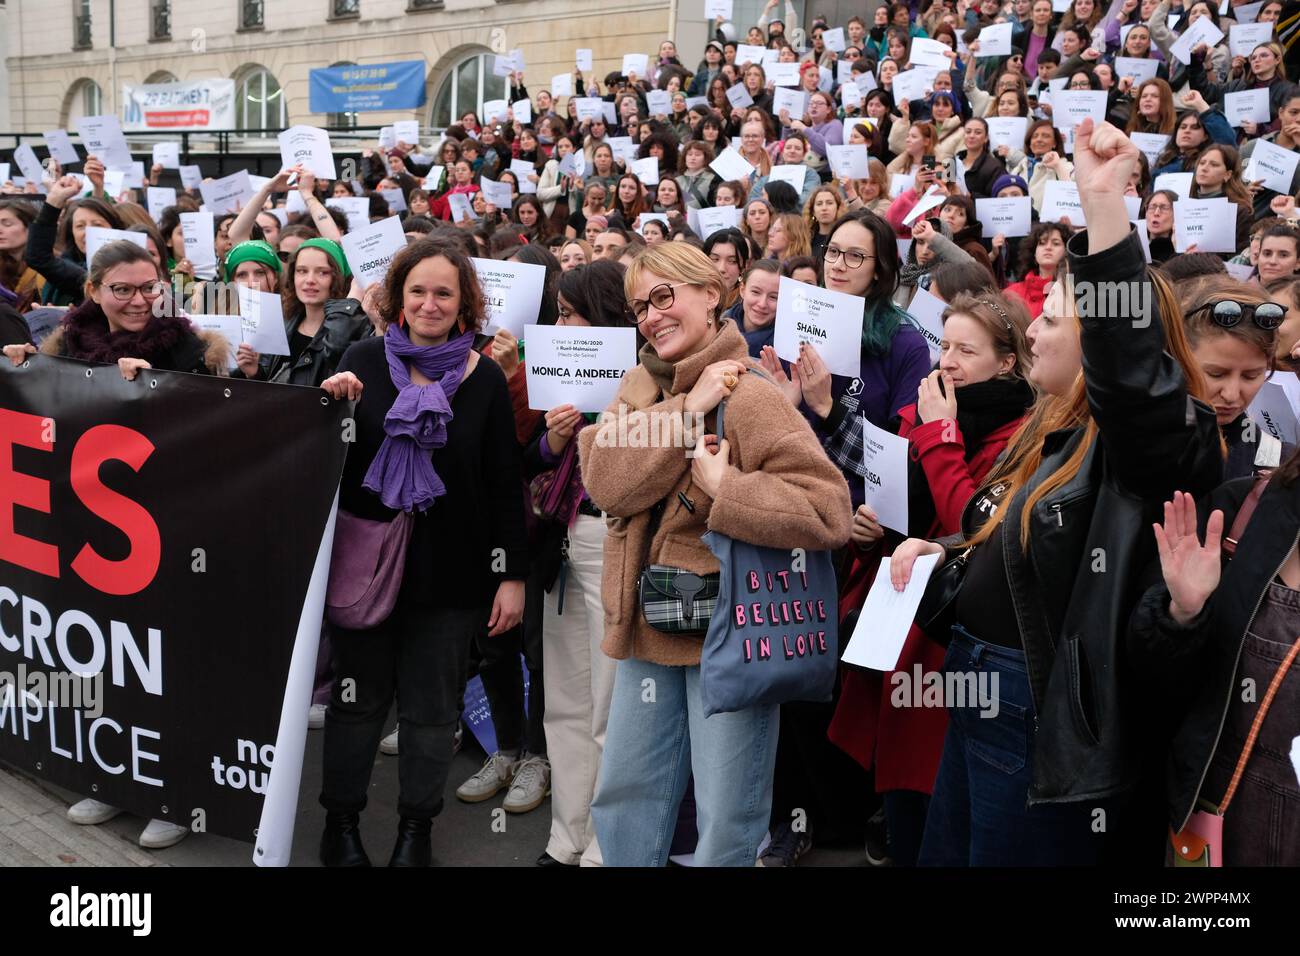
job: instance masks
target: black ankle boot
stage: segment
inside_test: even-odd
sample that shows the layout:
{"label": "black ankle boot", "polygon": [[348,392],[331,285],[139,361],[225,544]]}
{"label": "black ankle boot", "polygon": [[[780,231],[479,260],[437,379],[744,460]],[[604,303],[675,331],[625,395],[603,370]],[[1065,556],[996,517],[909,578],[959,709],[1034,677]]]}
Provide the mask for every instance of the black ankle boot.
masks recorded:
{"label": "black ankle boot", "polygon": [[359,812],[349,812],[328,811],[325,829],[321,838],[320,856],[322,864],[327,867],[370,867],[371,863],[362,845],[359,829]]}
{"label": "black ankle boot", "polygon": [[430,837],[431,821],[426,819],[417,819],[402,817],[399,823],[397,838],[388,867],[430,867],[432,862],[431,841]]}

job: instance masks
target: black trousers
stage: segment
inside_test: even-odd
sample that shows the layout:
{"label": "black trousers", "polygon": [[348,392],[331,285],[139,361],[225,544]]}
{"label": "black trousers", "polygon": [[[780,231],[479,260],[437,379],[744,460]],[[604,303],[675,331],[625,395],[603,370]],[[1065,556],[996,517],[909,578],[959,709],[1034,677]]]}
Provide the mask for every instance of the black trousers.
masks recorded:
{"label": "black trousers", "polygon": [[366,805],[371,773],[387,716],[396,695],[400,734],[398,812],[403,817],[430,819],[440,812],[452,757],[452,743],[466,680],[468,655],[473,641],[486,632],[489,608],[433,608],[404,603],[400,598],[390,618],[374,629],[361,631],[331,628],[334,683],[324,731],[323,781],[320,802],[327,810],[361,811]]}
{"label": "black trousers", "polygon": [[[497,637],[488,637],[485,630],[477,638],[481,660],[479,672],[491,712],[498,748],[501,752],[512,753],[526,747],[530,754],[541,756],[547,753],[544,725],[545,697],[542,665],[544,592],[540,581],[535,574],[525,581],[525,609],[520,625]],[[519,659],[522,652],[529,674],[529,705],[525,714],[523,677]]]}

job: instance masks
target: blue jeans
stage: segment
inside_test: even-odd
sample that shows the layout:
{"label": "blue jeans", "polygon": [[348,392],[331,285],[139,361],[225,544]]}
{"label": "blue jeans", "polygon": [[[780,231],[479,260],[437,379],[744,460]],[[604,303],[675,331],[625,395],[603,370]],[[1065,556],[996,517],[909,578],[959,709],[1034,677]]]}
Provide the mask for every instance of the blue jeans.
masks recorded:
{"label": "blue jeans", "polygon": [[618,662],[603,757],[591,812],[604,863],[610,866],[665,866],[678,812],[687,782],[693,772],[699,840],[695,852],[695,866],[753,866],[769,820],[779,724],[779,705],[754,707],[743,711],[704,717],[699,688],[700,667],[670,667],[627,658]]}
{"label": "blue jeans", "polygon": [[1101,861],[1107,842],[1105,833],[1094,830],[1094,812],[1099,802],[1027,805],[1033,762],[1034,712],[1024,654],[1015,649],[984,643],[957,625],[944,662],[944,673],[970,674],[997,690],[997,716],[982,717],[980,702],[967,699],[962,707],[948,700],[950,720],[918,860],[922,866],[1030,866],[1095,865]]}

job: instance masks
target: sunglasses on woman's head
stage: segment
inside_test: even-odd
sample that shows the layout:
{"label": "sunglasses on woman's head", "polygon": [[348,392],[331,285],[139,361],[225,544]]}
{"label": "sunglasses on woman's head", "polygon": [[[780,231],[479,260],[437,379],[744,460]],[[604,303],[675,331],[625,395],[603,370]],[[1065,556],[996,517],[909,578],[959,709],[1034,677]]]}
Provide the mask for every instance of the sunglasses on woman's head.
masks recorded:
{"label": "sunglasses on woman's head", "polygon": [[1231,299],[1226,299],[1218,302],[1199,306],[1186,313],[1186,317],[1190,318],[1200,312],[1209,310],[1211,318],[1215,324],[1223,328],[1233,328],[1240,324],[1247,316],[1251,317],[1257,327],[1266,331],[1276,331],[1285,317],[1285,309],[1280,305],[1270,302],[1257,305],[1243,304]]}

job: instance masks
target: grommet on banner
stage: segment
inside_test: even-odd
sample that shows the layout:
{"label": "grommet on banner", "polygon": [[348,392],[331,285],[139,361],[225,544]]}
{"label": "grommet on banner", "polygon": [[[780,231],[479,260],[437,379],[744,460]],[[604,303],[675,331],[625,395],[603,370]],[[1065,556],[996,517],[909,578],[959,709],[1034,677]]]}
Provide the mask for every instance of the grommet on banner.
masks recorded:
{"label": "grommet on banner", "polygon": [[151,380],[150,383],[150,388],[152,389],[156,389],[157,385],[157,380]]}
{"label": "grommet on banner", "polygon": [[97,784],[93,784],[92,783],[91,788],[92,793],[97,793],[98,791],[98,786]]}
{"label": "grommet on banner", "polygon": [[42,768],[42,763],[38,761],[35,765],[36,770],[40,771]]}
{"label": "grommet on banner", "polygon": [[329,401],[328,397],[323,396],[320,400],[322,406],[329,406]]}
{"label": "grommet on banner", "polygon": [[93,374],[93,370],[89,368],[87,368],[85,374],[87,378],[91,378]]}
{"label": "grommet on banner", "polygon": [[25,360],[22,364],[21,368],[29,368],[31,364],[29,360]]}
{"label": "grommet on banner", "polygon": [[160,809],[161,813],[166,814],[169,812],[168,808],[166,805],[162,805]]}
{"label": "grommet on banner", "polygon": [[227,389],[224,389],[224,396],[227,398],[231,397],[231,391],[229,388],[225,388]]}

